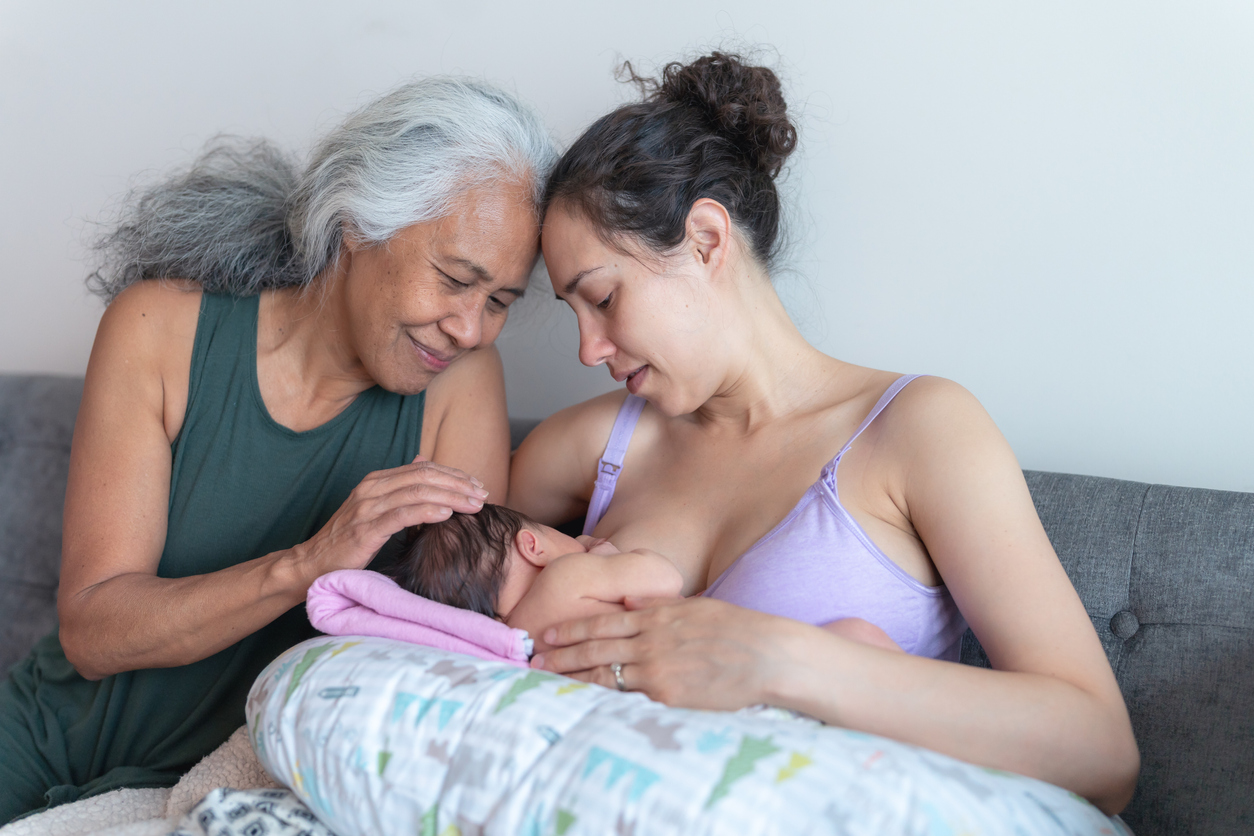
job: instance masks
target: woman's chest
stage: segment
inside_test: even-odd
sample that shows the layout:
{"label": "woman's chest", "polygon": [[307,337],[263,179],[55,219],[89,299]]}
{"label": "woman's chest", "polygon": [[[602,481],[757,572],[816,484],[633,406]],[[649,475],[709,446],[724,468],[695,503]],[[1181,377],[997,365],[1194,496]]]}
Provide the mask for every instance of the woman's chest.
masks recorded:
{"label": "woman's chest", "polygon": [[626,459],[609,508],[594,532],[598,537],[607,537],[621,549],[649,548],[667,556],[676,564],[685,578],[684,595],[694,594],[704,589],[712,579],[789,514],[818,478],[833,453],[831,443],[791,444],[769,441],[737,446],[688,443],[660,443]]}
{"label": "woman's chest", "polygon": [[[669,557],[683,573],[685,596],[703,591],[742,555],[778,527],[790,525],[790,517],[804,499],[825,507],[836,501],[856,529],[910,576],[929,586],[941,582],[925,548],[888,493],[888,462],[869,445],[848,451],[838,465],[839,501],[835,492],[837,479],[829,479],[827,489],[816,485],[840,444],[820,428],[795,432],[743,445],[708,444],[688,439],[654,441],[627,457],[608,511],[595,530],[596,536],[608,538],[621,549],[649,548]],[[817,544],[827,558],[835,544]]]}

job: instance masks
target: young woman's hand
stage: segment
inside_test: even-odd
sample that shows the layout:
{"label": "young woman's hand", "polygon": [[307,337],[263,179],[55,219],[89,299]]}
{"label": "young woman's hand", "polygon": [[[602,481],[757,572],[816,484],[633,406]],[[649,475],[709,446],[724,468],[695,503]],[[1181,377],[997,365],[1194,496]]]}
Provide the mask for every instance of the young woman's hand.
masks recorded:
{"label": "young woman's hand", "polygon": [[545,632],[544,642],[555,648],[533,657],[532,666],[613,688],[617,685],[610,665],[618,662],[626,690],[641,691],[653,699],[676,707],[733,710],[756,704],[773,702],[774,687],[792,667],[803,663],[790,658],[792,639],[798,632],[817,628],[708,598],[628,600],[626,612],[606,614],[559,624]]}
{"label": "young woman's hand", "polygon": [[392,535],[410,526],[447,519],[453,512],[474,513],[482,508],[488,493],[479,480],[456,469],[437,464],[420,455],[410,464],[368,474],[316,535],[291,550],[291,558],[300,575],[310,583],[323,574],[340,569],[358,569],[366,566]]}

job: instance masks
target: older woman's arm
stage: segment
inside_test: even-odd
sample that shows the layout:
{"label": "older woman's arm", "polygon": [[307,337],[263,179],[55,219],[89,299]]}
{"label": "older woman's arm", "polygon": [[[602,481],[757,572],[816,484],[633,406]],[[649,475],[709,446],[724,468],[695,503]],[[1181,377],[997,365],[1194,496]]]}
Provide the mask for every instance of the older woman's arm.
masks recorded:
{"label": "older woman's arm", "polygon": [[763,701],[795,709],[833,723],[924,746],[962,759],[1047,780],[1085,796],[1107,812],[1117,812],[1130,800],[1139,768],[1139,756],[1124,702],[1091,623],[1041,528],[1017,462],[986,413],[963,389],[945,381],[918,381],[927,385],[905,390],[885,416],[877,445],[893,452],[889,492],[912,521],[953,596],[988,653],[995,671],[883,651],[819,629],[706,599],[669,603],[628,602],[639,610],[563,624],[544,637],[549,644],[562,646],[532,663],[610,685],[609,662],[624,662],[627,685],[673,705],[732,709]]}
{"label": "older woman's arm", "polygon": [[181,578],[159,578],[156,573],[165,544],[172,460],[171,445],[180,430],[187,401],[188,375],[201,294],[178,282],[140,282],[114,299],[102,318],[89,365],[72,448],[63,527],[62,569],[58,597],[60,639],[67,658],[83,676],[96,679],[121,671],[188,664],[218,652],[260,628],[303,600],[310,582],[329,570],[365,565],[390,534],[409,524],[425,521],[442,506],[474,511],[468,499],[474,489],[466,475],[431,463],[416,464],[368,476],[320,532],[305,543],[208,574]]}
{"label": "older woman's arm", "polygon": [[489,502],[504,503],[508,491],[510,443],[503,368],[496,347],[488,346],[469,353],[460,358],[447,370],[435,378],[428,387],[420,448],[424,458],[475,476],[489,492]]}

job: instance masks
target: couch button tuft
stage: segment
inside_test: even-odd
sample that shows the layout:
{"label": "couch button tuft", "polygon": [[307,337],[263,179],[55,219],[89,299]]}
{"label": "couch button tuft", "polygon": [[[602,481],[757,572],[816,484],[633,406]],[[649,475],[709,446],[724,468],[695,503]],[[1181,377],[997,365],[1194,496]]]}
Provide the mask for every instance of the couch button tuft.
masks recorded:
{"label": "couch button tuft", "polygon": [[1140,625],[1136,616],[1132,612],[1124,610],[1117,613],[1112,617],[1110,624],[1110,629],[1115,635],[1121,639],[1126,640],[1132,637],[1138,630]]}

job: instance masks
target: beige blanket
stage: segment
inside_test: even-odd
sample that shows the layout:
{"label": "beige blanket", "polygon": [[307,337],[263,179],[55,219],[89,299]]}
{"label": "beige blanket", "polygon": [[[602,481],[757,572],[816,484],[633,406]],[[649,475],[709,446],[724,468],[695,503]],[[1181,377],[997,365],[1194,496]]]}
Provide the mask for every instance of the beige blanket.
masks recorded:
{"label": "beige blanket", "polygon": [[270,788],[278,787],[262,768],[249,743],[246,728],[240,728],[220,747],[201,761],[171,789],[121,789],[68,804],[20,820],[0,828],[0,836],[156,836],[165,836],[176,828],[186,813],[210,791],[222,787],[237,789]]}

